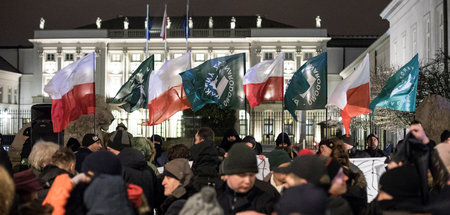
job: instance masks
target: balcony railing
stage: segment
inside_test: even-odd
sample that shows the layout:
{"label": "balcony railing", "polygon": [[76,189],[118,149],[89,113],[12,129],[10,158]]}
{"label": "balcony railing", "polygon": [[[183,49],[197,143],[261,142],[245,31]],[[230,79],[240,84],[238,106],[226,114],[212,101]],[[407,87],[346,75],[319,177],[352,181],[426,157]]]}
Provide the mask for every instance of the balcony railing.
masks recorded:
{"label": "balcony railing", "polygon": [[[190,37],[193,38],[240,38],[247,37],[251,36],[251,29],[190,29]],[[108,30],[108,38],[144,38],[146,37],[145,33],[145,29],[134,29],[130,30]],[[185,38],[185,33],[184,29],[167,29],[167,38]],[[160,30],[150,30],[150,38],[160,38]]]}

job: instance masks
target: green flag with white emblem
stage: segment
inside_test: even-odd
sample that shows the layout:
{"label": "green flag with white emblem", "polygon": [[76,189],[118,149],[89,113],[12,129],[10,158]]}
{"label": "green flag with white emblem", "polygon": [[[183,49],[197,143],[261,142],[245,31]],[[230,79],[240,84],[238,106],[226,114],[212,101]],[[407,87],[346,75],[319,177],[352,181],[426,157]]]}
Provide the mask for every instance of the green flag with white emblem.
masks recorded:
{"label": "green flag with white emblem", "polygon": [[235,109],[244,108],[244,103],[243,78],[245,66],[245,53],[211,59],[196,67],[179,74],[182,78],[183,87],[193,111],[198,111],[205,105],[208,103],[215,103],[222,109],[228,108]]}
{"label": "green flag with white emblem", "polygon": [[285,107],[291,114],[296,121],[295,109],[296,110],[324,109],[327,101],[327,53],[323,53],[309,60],[298,69],[291,79],[287,87],[284,99]]}
{"label": "green flag with white emblem", "polygon": [[152,55],[139,65],[139,66],[133,73],[125,84],[121,87],[111,103],[117,104],[121,104],[121,108],[130,113],[140,108],[148,109],[147,97],[148,87],[148,82],[150,73],[154,70],[154,56]]}
{"label": "green flag with white emblem", "polygon": [[414,58],[400,69],[391,77],[387,81],[385,85],[381,91],[374,100],[370,103],[369,108],[374,112],[376,107],[383,107],[395,110],[413,112],[416,110],[416,100],[419,69],[418,55],[416,54]]}

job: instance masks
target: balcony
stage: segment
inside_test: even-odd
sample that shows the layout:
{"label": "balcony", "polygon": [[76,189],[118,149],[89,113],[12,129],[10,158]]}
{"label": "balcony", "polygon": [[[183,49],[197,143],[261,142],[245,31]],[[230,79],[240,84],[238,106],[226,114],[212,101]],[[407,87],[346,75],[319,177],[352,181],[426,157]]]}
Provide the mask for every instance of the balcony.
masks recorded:
{"label": "balcony", "polygon": [[[251,29],[190,29],[190,38],[238,38],[251,37]],[[146,37],[145,33],[145,29],[134,29],[130,30],[108,30],[108,38],[144,38]],[[168,38],[184,38],[185,34],[184,29],[167,29]],[[160,30],[150,30],[150,38],[160,38]]]}

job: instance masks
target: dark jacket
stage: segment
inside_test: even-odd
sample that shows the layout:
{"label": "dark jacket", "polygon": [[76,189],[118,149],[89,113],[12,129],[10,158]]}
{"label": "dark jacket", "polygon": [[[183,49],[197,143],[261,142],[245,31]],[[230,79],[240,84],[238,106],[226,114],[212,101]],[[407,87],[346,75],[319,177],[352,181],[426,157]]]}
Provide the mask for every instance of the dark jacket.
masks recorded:
{"label": "dark jacket", "polygon": [[92,151],[87,148],[81,147],[78,152],[75,153],[76,157],[76,160],[75,169],[77,172],[81,172],[81,170],[82,164],[84,160],[88,155],[92,153]]}
{"label": "dark jacket", "polygon": [[3,166],[9,173],[11,177],[13,176],[12,165],[8,154],[4,149],[4,148],[0,146],[0,166]]}
{"label": "dark jacket", "polygon": [[349,215],[353,214],[351,208],[349,204],[345,199],[340,196],[338,196],[330,195],[328,198],[328,209],[330,213],[330,215]]}
{"label": "dark jacket", "polygon": [[156,176],[153,170],[146,163],[144,155],[139,151],[135,149],[129,148],[124,148],[118,156],[123,166],[122,171],[122,175],[126,183],[133,184],[140,186],[143,190],[143,192],[150,206],[153,208],[157,205],[155,204],[156,198]]}
{"label": "dark jacket", "polygon": [[45,166],[38,177],[40,181],[43,186],[43,190],[38,191],[38,202],[42,202],[45,198],[56,177],[57,176],[61,174],[69,174],[69,177],[73,177],[73,175],[67,172],[67,171],[56,166],[51,164],[50,164],[46,166]]}
{"label": "dark jacket", "polygon": [[84,205],[86,206],[88,215],[91,214],[130,215],[134,215],[133,207],[131,203],[128,198],[127,189],[126,185],[121,176],[113,175],[102,174],[93,180],[87,188],[84,193]]}
{"label": "dark jacket", "polygon": [[366,152],[371,156],[369,157],[384,157],[387,155],[382,150],[377,148],[374,150],[370,148],[367,149],[363,151]]}
{"label": "dark jacket", "polygon": [[232,190],[224,183],[217,191],[217,199],[223,210],[225,215],[228,214],[236,214],[237,212],[250,211],[255,211],[260,213],[269,214],[273,212],[276,201],[274,197],[258,188],[255,185],[248,193],[237,193]]}
{"label": "dark jacket", "polygon": [[[226,153],[231,147],[234,143],[237,143],[242,141],[235,129],[230,129],[225,132],[221,145],[220,143],[220,147],[225,150]],[[229,136],[233,136],[237,139],[235,141],[231,142],[227,140],[227,137],[231,137]]]}
{"label": "dark jacket", "polygon": [[[263,181],[256,179],[255,182],[255,187],[256,187],[268,194],[269,194],[274,198],[276,202],[280,199],[280,194],[275,187],[274,187],[268,182]],[[270,178],[269,179],[270,181]]]}
{"label": "dark jacket", "polygon": [[350,150],[349,151],[349,158],[367,158],[372,156],[366,152],[361,150],[357,150],[356,147],[354,147]]}
{"label": "dark jacket", "polygon": [[216,145],[212,142],[203,141],[191,147],[191,152],[193,163],[192,168],[191,168],[194,174],[194,182],[193,186],[198,192],[202,187],[207,185],[216,187],[221,181],[218,175],[218,168],[220,164],[218,152]]}
{"label": "dark jacket", "polygon": [[381,215],[387,212],[404,212],[404,214],[417,213],[424,213],[423,206],[420,199],[412,199],[399,201],[397,200],[389,200],[377,201],[377,196],[368,206],[367,210],[365,214],[370,215]]}
{"label": "dark jacket", "polygon": [[402,162],[405,164],[409,163],[415,165],[419,174],[421,182],[421,187],[422,199],[425,204],[429,202],[429,191],[427,182],[428,174],[429,169],[433,177],[433,188],[437,190],[441,189],[445,187],[448,179],[448,173],[446,168],[439,156],[438,152],[434,148],[436,144],[432,140],[427,144],[423,144],[418,140],[410,133],[408,133],[405,138],[402,142],[398,144],[397,149],[393,156],[392,156],[391,160],[398,163]]}
{"label": "dark jacket", "polygon": [[344,173],[350,178],[347,182],[347,189],[346,193],[341,196],[347,201],[351,208],[354,214],[363,214],[366,209],[367,205],[367,183],[365,177],[363,173],[357,166],[350,162],[350,168],[344,168]]}
{"label": "dark jacket", "polygon": [[31,138],[28,138],[24,143],[22,147],[22,150],[20,155],[21,157],[21,161],[19,169],[21,171],[25,170],[29,168],[28,158],[31,152],[32,148]]}

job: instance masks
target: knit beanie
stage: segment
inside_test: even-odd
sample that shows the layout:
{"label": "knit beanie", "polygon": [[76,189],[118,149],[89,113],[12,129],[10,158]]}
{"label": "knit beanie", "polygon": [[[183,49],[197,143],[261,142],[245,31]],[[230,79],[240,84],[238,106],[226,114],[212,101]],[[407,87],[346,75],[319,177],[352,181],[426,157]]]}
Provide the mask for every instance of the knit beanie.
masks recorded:
{"label": "knit beanie", "polygon": [[420,192],[421,187],[420,178],[418,173],[415,167],[411,165],[404,165],[387,171],[381,176],[379,184],[379,190],[383,191],[389,194],[394,197],[394,199],[398,200],[404,198],[419,198],[421,191]]}
{"label": "knit beanie", "polygon": [[292,173],[298,177],[302,178],[306,180],[310,183],[317,185],[326,185],[330,184],[330,178],[328,175],[327,169],[323,160],[321,160],[317,155],[311,155],[307,154],[309,155],[304,155],[296,157],[290,164],[289,166],[280,168],[281,172],[286,173]]}
{"label": "knit beanie", "polygon": [[251,148],[247,146],[243,143],[235,143],[228,152],[228,157],[223,161],[224,163],[223,174],[228,175],[238,174],[250,172],[257,173],[258,171],[257,163],[256,158],[256,153]]}
{"label": "knit beanie", "polygon": [[122,167],[121,163],[118,157],[112,153],[108,151],[98,151],[96,152],[90,153],[85,159],[82,164],[82,172],[86,173],[90,171],[94,173],[95,175],[104,174],[117,175],[121,175]]}
{"label": "knit beanie", "polygon": [[89,134],[84,135],[82,142],[82,146],[87,147],[98,141],[99,141],[99,139],[97,135],[91,133],[87,133]]}
{"label": "knit beanie", "polygon": [[316,186],[312,184],[307,183],[301,185],[292,187],[287,189],[283,191],[283,194],[275,207],[276,211],[278,215],[302,214],[315,215],[324,215],[326,211],[327,205],[327,195],[323,189]]}
{"label": "knit beanie", "polygon": [[180,215],[223,215],[224,213],[221,207],[216,198],[216,194],[215,189],[209,186],[206,186],[201,189],[201,191],[195,194],[188,199],[180,212]]}
{"label": "knit beanie", "polygon": [[274,170],[280,165],[284,163],[287,163],[291,161],[291,159],[286,151],[282,149],[275,149],[268,154],[267,157],[269,160],[270,166],[270,170]]}
{"label": "knit beanie", "polygon": [[286,143],[289,147],[291,144],[288,134],[284,133],[281,133],[277,136],[276,141],[276,146],[278,146],[284,143]]}
{"label": "knit beanie", "polygon": [[180,186],[175,189],[172,193],[171,195],[176,196],[174,197],[179,198],[182,196],[187,192],[185,188],[191,181],[194,175],[191,169],[190,170],[189,162],[187,159],[183,158],[177,158],[170,161],[164,165],[164,170],[163,175],[171,177],[176,179],[180,182]]}

